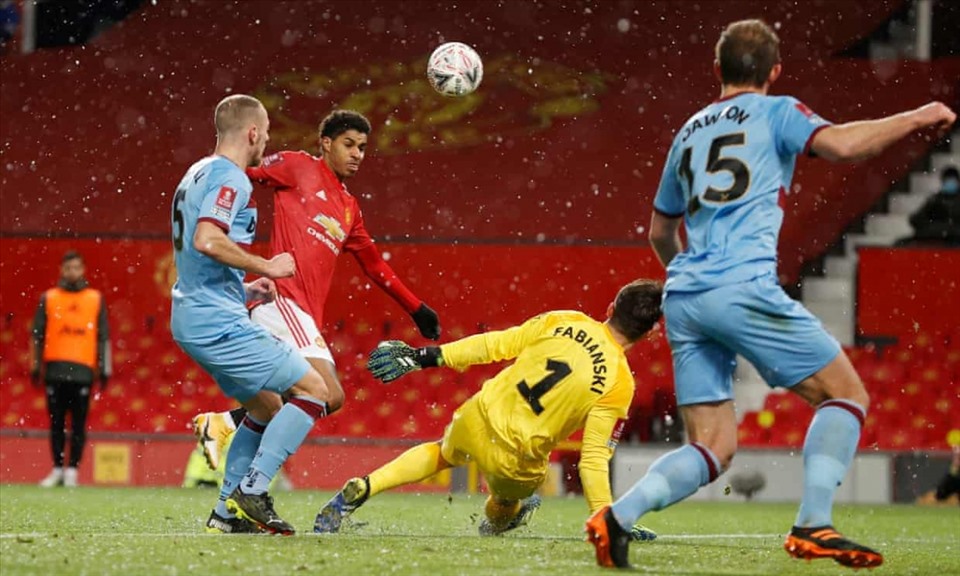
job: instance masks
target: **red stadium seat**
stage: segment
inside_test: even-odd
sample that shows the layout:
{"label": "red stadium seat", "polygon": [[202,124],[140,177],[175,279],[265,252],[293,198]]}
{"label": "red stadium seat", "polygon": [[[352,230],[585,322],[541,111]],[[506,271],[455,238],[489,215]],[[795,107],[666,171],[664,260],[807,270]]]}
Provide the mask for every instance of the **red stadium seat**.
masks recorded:
{"label": "red stadium seat", "polygon": [[799,413],[809,409],[809,405],[801,398],[792,392],[771,392],[765,397],[764,404],[764,408],[775,413],[788,414]]}
{"label": "red stadium seat", "polygon": [[905,450],[909,451],[921,449],[927,445],[923,434],[915,429],[909,428],[903,428],[901,429],[894,429],[889,433],[880,435],[878,442],[880,449],[897,450]]}
{"label": "red stadium seat", "polygon": [[747,412],[744,416],[738,428],[738,443],[742,446],[766,446],[770,445],[770,427],[762,425],[758,419],[759,412]]}
{"label": "red stadium seat", "polygon": [[858,347],[844,347],[845,352],[853,365],[860,371],[859,365],[874,362],[878,359],[878,354],[876,348],[871,345]]}
{"label": "red stadium seat", "polygon": [[868,391],[872,393],[876,391],[881,392],[886,390],[902,380],[907,370],[907,366],[903,362],[897,361],[892,361],[884,359],[863,366],[860,375]]}
{"label": "red stadium seat", "polygon": [[878,416],[872,412],[868,412],[864,427],[861,431],[859,446],[860,449],[869,448],[876,448],[878,444],[878,437],[880,433],[880,428],[878,424]]}
{"label": "red stadium seat", "polygon": [[947,392],[940,395],[933,403],[933,412],[939,420],[945,424],[950,424],[955,423],[960,427],[960,390],[955,388],[952,392]]}
{"label": "red stadium seat", "polygon": [[795,448],[802,447],[806,433],[806,426],[796,422],[791,422],[783,424],[777,425],[771,428],[770,444],[776,446]]}
{"label": "red stadium seat", "polygon": [[382,421],[376,418],[371,418],[361,418],[351,419],[349,423],[345,428],[346,430],[345,435],[356,437],[379,437],[382,433]]}
{"label": "red stadium seat", "polygon": [[911,369],[909,373],[910,378],[917,381],[928,390],[932,391],[936,391],[953,380],[953,375],[947,370],[942,361],[933,359],[914,365]]}
{"label": "red stadium seat", "polygon": [[913,365],[916,361],[922,357],[922,354],[909,345],[899,345],[885,351],[884,358],[908,368]]}
{"label": "red stadium seat", "polygon": [[888,397],[874,403],[869,413],[875,414],[878,422],[883,429],[888,430],[901,427],[906,421],[908,414],[908,410],[902,406],[898,398]]}
{"label": "red stadium seat", "polygon": [[951,375],[955,386],[960,385],[960,337],[959,335],[955,341],[954,339],[952,347],[945,352],[942,357],[942,363],[947,374]]}

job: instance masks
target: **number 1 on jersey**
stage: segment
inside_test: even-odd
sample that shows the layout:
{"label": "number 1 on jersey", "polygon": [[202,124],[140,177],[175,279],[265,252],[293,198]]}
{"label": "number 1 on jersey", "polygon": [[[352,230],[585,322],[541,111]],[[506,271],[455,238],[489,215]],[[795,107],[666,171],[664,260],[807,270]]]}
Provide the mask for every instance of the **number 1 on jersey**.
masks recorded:
{"label": "number 1 on jersey", "polygon": [[571,374],[572,371],[568,363],[556,360],[548,359],[546,367],[549,374],[535,384],[531,389],[524,379],[517,386],[518,391],[530,405],[536,415],[539,415],[545,410],[539,399],[563,379]]}

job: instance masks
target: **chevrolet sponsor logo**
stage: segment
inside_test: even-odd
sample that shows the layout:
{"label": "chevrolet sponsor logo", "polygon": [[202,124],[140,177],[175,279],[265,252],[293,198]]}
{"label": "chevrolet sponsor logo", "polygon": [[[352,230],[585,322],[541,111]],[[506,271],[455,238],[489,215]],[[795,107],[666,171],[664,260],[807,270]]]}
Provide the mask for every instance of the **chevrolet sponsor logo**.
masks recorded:
{"label": "chevrolet sponsor logo", "polygon": [[341,226],[339,221],[324,214],[319,214],[312,220],[316,223],[319,224],[330,237],[338,242],[342,242],[346,239],[346,235]]}
{"label": "chevrolet sponsor logo", "polygon": [[307,226],[306,230],[308,235],[315,238],[330,249],[335,255],[339,255],[340,249],[327,235],[316,230],[313,227]]}

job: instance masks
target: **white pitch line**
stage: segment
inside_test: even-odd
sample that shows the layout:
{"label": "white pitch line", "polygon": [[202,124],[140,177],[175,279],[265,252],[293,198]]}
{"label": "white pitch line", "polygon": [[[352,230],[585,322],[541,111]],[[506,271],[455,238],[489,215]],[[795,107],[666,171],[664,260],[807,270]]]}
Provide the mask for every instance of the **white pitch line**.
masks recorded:
{"label": "white pitch line", "polygon": [[[69,532],[55,534],[51,533],[0,533],[0,540],[21,539],[54,539],[69,536],[74,538],[83,536],[116,538],[120,537],[133,538],[213,538],[224,537],[224,534],[212,534],[199,531],[195,532],[124,533],[106,532],[85,532],[81,534]],[[659,535],[656,542],[686,541],[779,539],[786,535],[778,533],[760,534],[695,534]],[[350,537],[371,538],[450,538],[452,535],[420,534],[398,534],[350,532]],[[908,538],[896,537],[895,542],[935,545],[942,543],[954,542],[953,538]],[[582,537],[567,535],[518,534],[518,539],[536,539],[582,541]],[[311,537],[335,539],[341,536],[336,534],[319,534],[311,532],[300,532],[291,537]],[[260,538],[288,538],[292,536],[258,534],[251,534],[246,536]],[[638,542],[633,545],[642,548],[649,543]],[[462,534],[461,538],[471,538],[473,534]]]}
{"label": "white pitch line", "polygon": [[[135,538],[140,537],[215,537],[224,536],[220,534],[210,534],[201,532],[124,533],[104,532],[85,532],[81,534],[69,533],[72,537],[83,536],[102,536]],[[720,539],[751,539],[782,538],[783,534],[699,534],[695,535],[660,535],[658,540],[697,540]],[[27,538],[54,538],[54,534],[48,533],[0,533],[0,539]],[[364,534],[352,531],[351,536],[372,537],[388,537],[392,536],[429,538],[434,535],[422,534]],[[293,536],[338,537],[335,535],[319,534],[311,532],[300,532]],[[541,538],[572,539],[583,540],[579,537],[554,535],[536,535]],[[258,534],[251,536],[270,537],[271,535]],[[466,533],[464,537],[470,537]]]}
{"label": "white pitch line", "polygon": [[784,538],[784,534],[774,533],[776,534],[681,534],[677,535],[659,534],[657,540],[692,540],[715,539],[756,539],[779,538]]}
{"label": "white pitch line", "polygon": [[[87,536],[94,537],[108,536],[111,538],[117,538],[122,537],[133,538],[150,537],[148,538],[167,537],[184,538],[197,537],[201,538],[212,537],[221,537],[225,535],[221,534],[211,534],[203,532],[174,532],[152,533],[136,533],[92,532],[74,533],[64,532],[56,535],[49,533],[0,533],[0,539],[27,538],[39,538],[37,539],[49,538],[54,539],[69,536],[75,538]],[[293,536],[307,536],[318,535],[311,533],[298,533]],[[274,535],[260,534],[250,534],[250,536],[265,537],[270,537]],[[290,536],[277,536],[283,538]]]}

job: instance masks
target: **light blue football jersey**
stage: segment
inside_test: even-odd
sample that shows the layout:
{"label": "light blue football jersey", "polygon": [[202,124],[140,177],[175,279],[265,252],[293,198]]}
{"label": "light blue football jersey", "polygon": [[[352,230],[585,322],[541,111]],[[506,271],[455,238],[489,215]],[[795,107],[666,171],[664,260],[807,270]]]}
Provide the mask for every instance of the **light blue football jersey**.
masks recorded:
{"label": "light blue football jersey", "polygon": [[793,97],[743,93],[712,103],[686,121],[674,139],[663,172],[653,207],[660,213],[674,217],[684,216],[687,236],[687,248],[672,260],[667,271],[666,292],[697,292],[776,273],[777,244],[783,216],[779,201],[781,190],[789,190],[795,166],[796,155],[806,152],[816,130],[831,125]]}
{"label": "light blue football jersey", "polygon": [[209,342],[219,339],[239,322],[249,322],[245,304],[244,271],[223,265],[196,250],[192,242],[198,222],[205,221],[212,222],[225,231],[230,239],[245,248],[252,244],[255,235],[257,216],[255,205],[251,200],[252,184],[242,169],[223,156],[210,156],[192,165],[177,187],[172,203],[172,231],[177,278],[172,290],[171,331],[174,339],[180,342]]}

